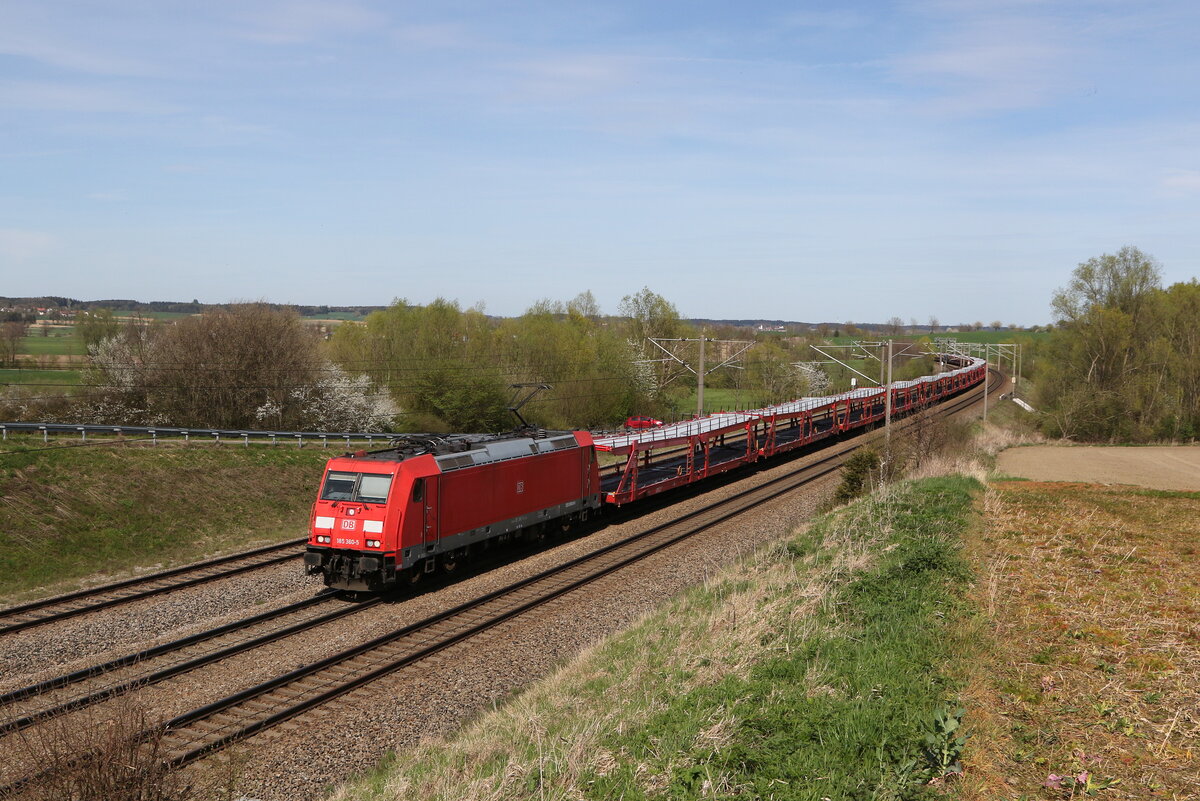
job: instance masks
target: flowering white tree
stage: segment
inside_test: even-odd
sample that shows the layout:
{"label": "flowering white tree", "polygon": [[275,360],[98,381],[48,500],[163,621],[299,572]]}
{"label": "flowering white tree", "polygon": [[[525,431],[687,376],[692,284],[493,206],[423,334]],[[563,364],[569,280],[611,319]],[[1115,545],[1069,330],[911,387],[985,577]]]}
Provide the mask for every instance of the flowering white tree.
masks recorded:
{"label": "flowering white tree", "polygon": [[[327,364],[321,371],[319,377],[311,386],[299,387],[292,390],[291,397],[299,407],[301,416],[314,430],[333,431],[359,431],[363,432],[386,431],[392,429],[392,420],[400,411],[389,395],[374,388],[366,375],[351,375],[335,365]],[[260,409],[259,420],[272,412]]]}

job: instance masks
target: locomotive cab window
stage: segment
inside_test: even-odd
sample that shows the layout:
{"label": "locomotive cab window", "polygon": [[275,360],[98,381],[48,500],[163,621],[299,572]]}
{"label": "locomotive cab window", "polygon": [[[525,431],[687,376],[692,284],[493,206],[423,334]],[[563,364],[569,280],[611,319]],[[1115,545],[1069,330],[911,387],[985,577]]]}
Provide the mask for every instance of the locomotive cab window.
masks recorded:
{"label": "locomotive cab window", "polygon": [[351,500],[353,497],[357,474],[330,471],[327,476],[321,495],[322,500]]}
{"label": "locomotive cab window", "polygon": [[338,501],[352,501],[364,503],[386,503],[393,476],[386,474],[367,474],[330,471],[327,475],[321,494],[321,500]]}
{"label": "locomotive cab window", "polygon": [[361,474],[356,500],[367,503],[386,503],[393,476],[385,474]]}

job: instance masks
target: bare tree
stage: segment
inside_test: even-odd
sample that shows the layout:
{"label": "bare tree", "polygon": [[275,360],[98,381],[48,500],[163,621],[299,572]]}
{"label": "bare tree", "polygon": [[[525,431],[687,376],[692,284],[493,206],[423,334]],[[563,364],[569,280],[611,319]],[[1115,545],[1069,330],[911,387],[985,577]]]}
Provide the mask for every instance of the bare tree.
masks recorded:
{"label": "bare tree", "polygon": [[[165,326],[128,326],[120,336],[105,339],[91,349],[96,373],[91,382],[99,391],[92,410],[106,422],[140,422],[229,429],[256,428],[378,429],[391,409],[370,402],[367,382],[345,375],[322,357],[317,336],[293,313],[259,303],[234,305]],[[362,426],[346,425],[357,420]]]}
{"label": "bare tree", "polygon": [[0,353],[0,363],[15,364],[20,342],[27,332],[28,324],[22,321],[9,321],[0,326],[0,345],[3,349]]}

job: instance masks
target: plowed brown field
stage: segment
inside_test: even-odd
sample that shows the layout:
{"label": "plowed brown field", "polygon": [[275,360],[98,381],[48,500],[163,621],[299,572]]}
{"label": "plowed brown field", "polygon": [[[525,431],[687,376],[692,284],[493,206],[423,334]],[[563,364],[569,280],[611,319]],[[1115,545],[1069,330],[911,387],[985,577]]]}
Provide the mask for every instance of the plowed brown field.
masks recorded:
{"label": "plowed brown field", "polygon": [[999,454],[997,468],[1006,475],[1042,481],[1059,481],[1133,485],[1172,491],[1200,491],[1200,446],[1154,446],[1138,447],[1060,446],[1047,445],[1011,448]]}

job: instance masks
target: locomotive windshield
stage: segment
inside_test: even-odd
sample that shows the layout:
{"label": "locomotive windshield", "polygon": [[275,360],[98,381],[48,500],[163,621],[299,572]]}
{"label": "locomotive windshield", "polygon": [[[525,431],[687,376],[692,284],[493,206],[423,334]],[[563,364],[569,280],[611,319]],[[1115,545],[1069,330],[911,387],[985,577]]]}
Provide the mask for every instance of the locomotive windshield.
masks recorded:
{"label": "locomotive windshield", "polygon": [[387,474],[354,473],[330,471],[327,475],[321,494],[321,500],[340,501],[350,501],[366,503],[385,503],[393,477]]}

